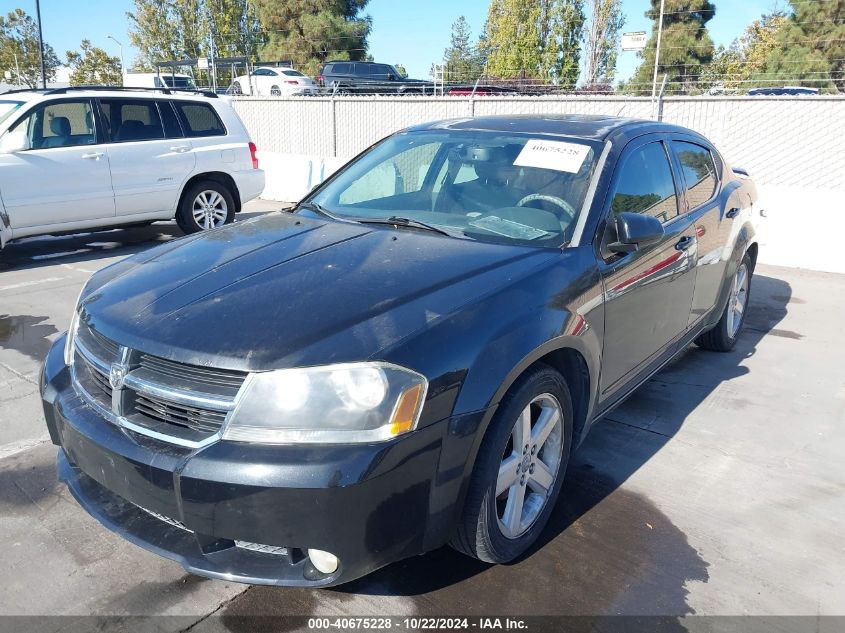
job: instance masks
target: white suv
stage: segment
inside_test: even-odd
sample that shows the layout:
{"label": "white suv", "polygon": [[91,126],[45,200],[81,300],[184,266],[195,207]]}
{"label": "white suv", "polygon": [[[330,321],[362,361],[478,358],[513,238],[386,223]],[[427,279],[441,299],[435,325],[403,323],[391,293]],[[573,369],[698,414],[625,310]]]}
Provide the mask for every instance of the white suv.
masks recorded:
{"label": "white suv", "polygon": [[117,225],[140,224],[175,218],[182,231],[190,233],[231,223],[243,203],[260,195],[265,185],[264,172],[258,168],[256,150],[243,124],[228,102],[211,93],[181,94],[165,90],[156,92],[122,89],[62,88],[43,91],[13,91],[0,94],[0,248],[11,240],[33,235],[61,233]]}

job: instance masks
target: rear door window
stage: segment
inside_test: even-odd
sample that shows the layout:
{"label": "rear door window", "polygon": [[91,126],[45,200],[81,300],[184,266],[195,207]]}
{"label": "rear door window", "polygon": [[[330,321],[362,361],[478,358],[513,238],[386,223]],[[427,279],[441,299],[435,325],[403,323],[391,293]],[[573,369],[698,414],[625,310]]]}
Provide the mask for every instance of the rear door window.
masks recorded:
{"label": "rear door window", "polygon": [[101,111],[112,142],[129,142],[159,140],[166,138],[156,102],[152,100],[148,100],[117,98],[102,98],[100,102]]}
{"label": "rear door window", "polygon": [[183,101],[173,101],[180,118],[183,128],[188,136],[195,137],[221,136],[226,134],[226,129],[213,107],[207,103]]}
{"label": "rear door window", "polygon": [[718,185],[717,172],[711,152],[703,146],[689,142],[673,141],[672,145],[681,167],[685,184],[687,201],[691,210],[707,202],[715,195]]}
{"label": "rear door window", "polygon": [[171,101],[162,100],[157,102],[162,120],[166,138],[181,138],[183,135],[182,129]]}
{"label": "rear door window", "polygon": [[347,63],[339,63],[334,65],[331,71],[332,74],[337,74],[346,75],[351,73],[351,64]]}
{"label": "rear door window", "polygon": [[614,214],[626,212],[647,214],[657,218],[662,222],[666,222],[678,216],[678,201],[673,177],[668,157],[662,142],[653,142],[636,149],[627,156],[622,164],[620,174],[611,203],[611,209]]}

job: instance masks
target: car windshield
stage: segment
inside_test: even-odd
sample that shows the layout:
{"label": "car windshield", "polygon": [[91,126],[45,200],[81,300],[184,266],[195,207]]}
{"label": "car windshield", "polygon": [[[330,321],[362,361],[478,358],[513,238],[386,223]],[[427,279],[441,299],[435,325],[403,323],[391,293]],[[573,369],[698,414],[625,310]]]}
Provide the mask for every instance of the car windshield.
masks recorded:
{"label": "car windshield", "polygon": [[384,141],[344,169],[304,202],[336,217],[353,221],[408,220],[397,224],[422,223],[458,237],[488,242],[514,243],[558,248],[571,240],[602,146],[599,141],[538,135],[518,135],[474,131],[428,130],[396,134]]}
{"label": "car windshield", "polygon": [[18,101],[10,101],[4,100],[0,102],[0,124],[4,121],[22,106],[24,102]]}
{"label": "car windshield", "polygon": [[162,79],[168,88],[176,88],[195,89],[196,86],[191,78],[186,76],[182,76],[162,75]]}

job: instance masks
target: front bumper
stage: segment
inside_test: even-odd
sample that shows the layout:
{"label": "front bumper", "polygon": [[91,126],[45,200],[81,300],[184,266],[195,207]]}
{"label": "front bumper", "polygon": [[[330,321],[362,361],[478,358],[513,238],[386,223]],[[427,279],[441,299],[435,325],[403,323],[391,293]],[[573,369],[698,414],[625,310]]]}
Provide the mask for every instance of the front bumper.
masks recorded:
{"label": "front bumper", "polygon": [[[432,543],[426,532],[435,510],[432,494],[447,422],[434,424],[393,442],[359,446],[267,446],[221,441],[199,449],[180,448],[112,425],[89,407],[76,395],[62,357],[63,337],[51,348],[42,373],[41,388],[46,420],[53,442],[60,446],[57,471],[79,503],[103,525],[145,549],[179,562],[189,573],[253,584],[323,586],[350,581],[389,563],[431,549]],[[339,570],[328,576],[317,573],[306,556],[309,548],[331,552],[341,560]]]}

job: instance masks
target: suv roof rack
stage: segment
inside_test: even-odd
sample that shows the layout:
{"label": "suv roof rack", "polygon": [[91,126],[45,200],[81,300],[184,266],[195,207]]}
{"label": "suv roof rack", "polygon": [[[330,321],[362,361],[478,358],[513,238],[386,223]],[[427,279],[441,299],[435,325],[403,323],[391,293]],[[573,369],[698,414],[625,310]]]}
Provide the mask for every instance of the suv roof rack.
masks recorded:
{"label": "suv roof rack", "polygon": [[7,90],[1,93],[0,94],[11,94],[29,92],[46,92],[51,89],[33,88],[24,88],[22,89],[15,89]]}
{"label": "suv roof rack", "polygon": [[218,95],[212,91],[208,90],[190,89],[162,87],[131,87],[109,86],[69,86],[59,88],[49,89],[42,92],[46,95],[63,94],[74,91],[137,91],[146,92],[150,91],[161,92],[167,95],[178,93],[184,93],[197,94],[211,98],[218,98]]}

